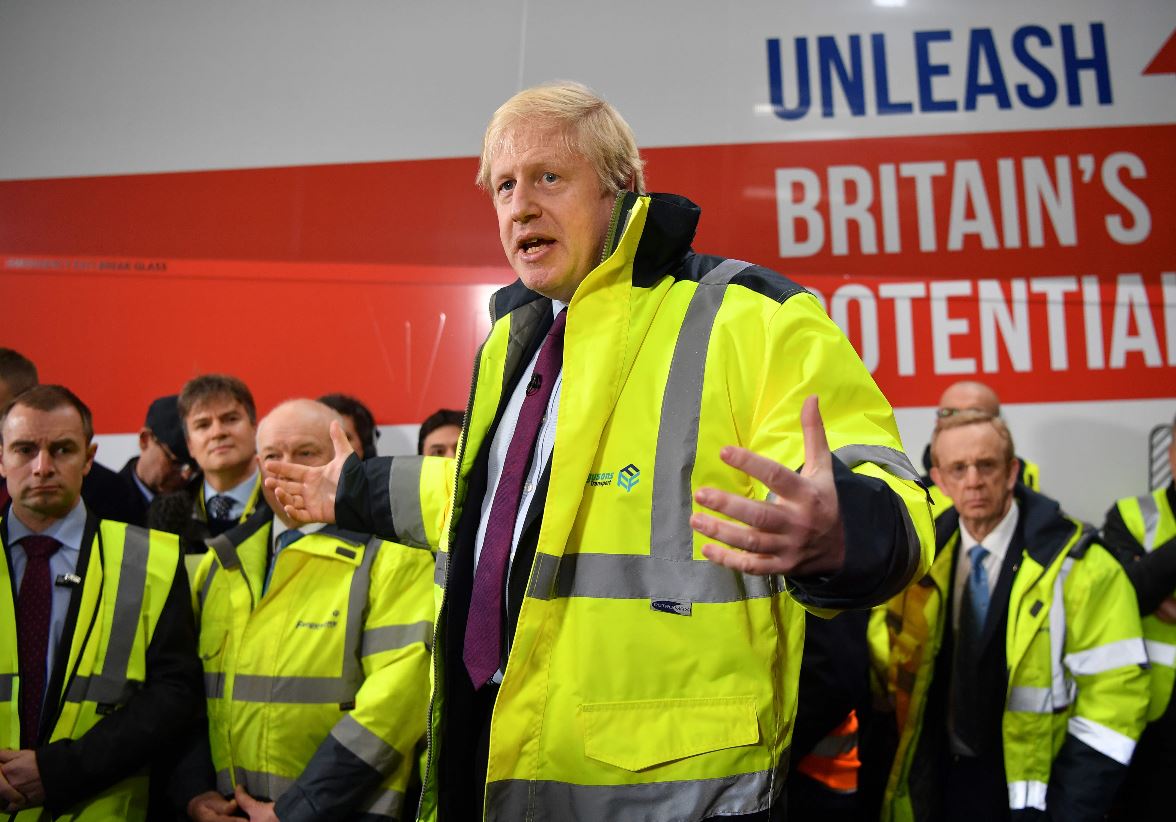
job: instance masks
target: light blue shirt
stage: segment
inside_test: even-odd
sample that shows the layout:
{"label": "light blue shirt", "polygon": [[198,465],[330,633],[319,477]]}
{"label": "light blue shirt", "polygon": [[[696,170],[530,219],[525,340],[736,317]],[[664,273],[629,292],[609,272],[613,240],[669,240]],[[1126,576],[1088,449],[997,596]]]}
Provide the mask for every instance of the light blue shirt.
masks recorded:
{"label": "light blue shirt", "polygon": [[[520,378],[509,400],[491,444],[488,460],[487,491],[482,501],[480,520],[475,542],[475,566],[480,559],[493,501],[501,476],[507,453],[516,428],[526,393],[526,388],[534,371],[539,353],[538,348]],[[531,464],[525,478],[513,534],[507,571],[508,579],[528,511],[533,500],[540,480],[552,456],[562,382],[562,366],[552,390],[537,438]],[[568,304],[552,300],[553,315],[566,308]],[[501,682],[503,673],[500,669],[491,680]]]}
{"label": "light blue shirt", "polygon": [[[5,520],[8,530],[6,543],[12,563],[15,591],[18,596],[27,563],[27,554],[19,540],[27,536],[36,535],[52,537],[62,543],[62,547],[49,558],[50,579],[56,580],[66,574],[76,574],[81,545],[84,535],[87,512],[80,498],[69,514],[53,523],[42,532],[35,532],[23,523],[11,508]],[[64,629],[73,590],[72,586],[54,584],[52,590],[48,651],[46,661],[46,684],[51,676],[56,655]]]}
{"label": "light blue shirt", "polygon": [[258,478],[258,473],[255,469],[246,480],[234,487],[222,492],[217,491],[205,480],[203,488],[204,498],[206,506],[208,499],[219,494],[229,497],[233,502],[229,512],[230,519],[239,519],[245,511],[252,496],[255,484]]}

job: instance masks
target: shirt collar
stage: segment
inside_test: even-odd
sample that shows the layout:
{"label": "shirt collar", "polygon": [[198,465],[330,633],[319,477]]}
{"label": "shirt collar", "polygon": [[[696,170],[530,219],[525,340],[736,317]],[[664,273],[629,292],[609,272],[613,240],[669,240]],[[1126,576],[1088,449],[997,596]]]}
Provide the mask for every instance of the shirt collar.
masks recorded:
{"label": "shirt collar", "polygon": [[[275,545],[280,535],[290,529],[280,518],[275,515],[273,519],[272,536]],[[305,523],[297,526],[297,530],[301,531],[305,535],[315,533],[325,527],[326,523]]]}
{"label": "shirt collar", "polygon": [[568,307],[568,303],[567,303],[552,299],[552,305],[553,317],[557,317],[561,311]]}
{"label": "shirt collar", "polygon": [[23,523],[10,508],[9,514],[5,519],[8,529],[8,544],[13,544],[27,536],[37,534],[54,538],[63,545],[63,550],[80,551],[86,524],[87,510],[80,498],[72,510],[64,517],[54,522],[42,532],[36,532]]}
{"label": "shirt collar", "polygon": [[204,482],[204,497],[206,501],[213,496],[220,494],[230,497],[244,508],[248,505],[258,478],[258,473],[255,469],[243,482],[232,488],[219,492],[212,488],[206,478]]}
{"label": "shirt collar", "polygon": [[1008,512],[991,532],[980,542],[969,533],[961,518],[960,525],[960,533],[961,537],[960,550],[966,555],[969,550],[977,544],[981,544],[998,563],[1002,563],[1014,533],[1019,516],[1019,504],[1014,498]]}

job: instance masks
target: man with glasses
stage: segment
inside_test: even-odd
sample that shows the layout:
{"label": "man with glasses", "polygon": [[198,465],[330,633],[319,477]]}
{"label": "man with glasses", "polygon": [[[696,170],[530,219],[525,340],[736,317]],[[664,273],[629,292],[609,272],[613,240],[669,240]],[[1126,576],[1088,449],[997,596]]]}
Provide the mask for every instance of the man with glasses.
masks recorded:
{"label": "man with glasses", "polygon": [[1144,723],[1148,702],[1147,660],[1134,593],[1124,571],[1084,524],[1064,514],[1056,502],[1017,483],[1019,465],[1008,428],[1001,418],[970,408],[942,418],[932,437],[932,477],[956,502],[936,522],[936,557],[929,573],[889,603],[890,673],[900,735],[882,819],[1008,820],[1013,819],[1095,820],[1103,818],[1125,773]]}

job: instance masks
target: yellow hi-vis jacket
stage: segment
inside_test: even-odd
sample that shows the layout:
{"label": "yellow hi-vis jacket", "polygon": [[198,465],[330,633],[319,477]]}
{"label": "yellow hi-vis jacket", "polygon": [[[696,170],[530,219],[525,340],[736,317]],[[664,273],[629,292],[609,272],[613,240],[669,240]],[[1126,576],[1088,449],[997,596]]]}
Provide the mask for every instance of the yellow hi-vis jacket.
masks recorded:
{"label": "yellow hi-vis jacket", "polygon": [[[1146,660],[1134,593],[1120,565],[1103,547],[1092,542],[1082,523],[1063,515],[1052,500],[1017,485],[1016,492],[1026,544],[1010,591],[1005,646],[1007,685],[1001,731],[1009,807],[1013,817],[1045,810],[1060,821],[1075,818],[1068,809],[1047,806],[1047,795],[1080,804],[1083,785],[1098,786],[1103,775],[1124,773],[1144,724],[1147,701]],[[882,820],[912,820],[920,817],[921,797],[912,795],[912,786],[927,782],[911,773],[924,721],[926,700],[950,611],[953,559],[960,540],[957,511],[938,519],[939,550],[929,573],[890,602],[887,620],[891,635],[890,682],[895,698],[900,738],[883,808]],[[1072,746],[1064,769],[1055,768],[1066,745]],[[1109,806],[1111,795],[1097,798]]]}
{"label": "yellow hi-vis jacket", "polygon": [[[81,578],[80,598],[68,658],[68,672],[61,694],[47,696],[44,712],[60,710],[48,743],[80,739],[106,716],[120,709],[147,679],[146,654],[178,568],[179,546],[177,536],[112,521],[99,522]],[[64,820],[71,822],[139,822],[147,818],[148,780],[146,763],[139,772],[113,785],[55,817],[45,808],[32,808],[9,818],[17,822]],[[0,562],[0,652],[0,748],[20,749],[19,692],[20,688],[14,586],[8,562]],[[7,534],[7,525],[0,521],[2,532]]]}
{"label": "yellow hi-vis jacket", "polygon": [[[762,501],[765,486],[720,461],[721,447],[740,444],[796,469],[805,461],[800,415],[805,397],[818,393],[829,443],[841,465],[897,509],[907,546],[867,600],[808,603],[834,608],[869,605],[889,597],[927,565],[932,537],[927,499],[901,446],[891,409],[845,338],[813,297],[785,279],[748,265],[688,254],[689,236],[673,238],[682,252],[671,261],[656,244],[670,231],[693,232],[698,210],[680,197],[619,197],[603,262],[581,283],[572,300],[566,327],[560,401],[549,481],[533,564],[491,721],[484,807],[485,820],[695,819],[763,810],[778,800],[786,772],[803,639],[803,612],[781,578],[743,575],[708,562],[700,552],[707,540],[691,531],[692,491],[705,484]],[[517,284],[496,295],[492,331],[479,353],[458,460],[456,486],[437,557],[438,640],[443,636],[450,562],[472,562],[472,551],[452,561],[451,547],[473,469],[504,399],[505,387],[552,305]],[[435,647],[430,746],[420,819],[439,816],[437,763],[445,729],[447,680],[465,676],[459,649]],[[424,488],[427,463],[393,461],[388,486],[416,531],[426,534],[447,506],[438,484]]]}
{"label": "yellow hi-vis jacket", "polygon": [[[1123,523],[1146,552],[1150,552],[1176,538],[1176,517],[1169,503],[1167,488],[1161,488],[1150,494],[1118,500],[1115,504]],[[1144,636],[1150,664],[1151,699],[1148,720],[1153,721],[1163,715],[1172,697],[1176,675],[1176,625],[1167,624],[1152,614],[1142,619]]]}
{"label": "yellow hi-vis jacket", "polygon": [[245,523],[213,539],[192,586],[199,630],[199,648],[204,667],[211,749],[218,790],[228,795],[238,783],[254,796],[276,801],[275,812],[286,822],[357,813],[368,819],[400,819],[405,791],[415,762],[415,747],[424,733],[428,689],[428,644],[432,631],[432,554],[329,526],[287,545],[275,558],[268,588],[262,593],[271,554],[272,513],[263,508]]}

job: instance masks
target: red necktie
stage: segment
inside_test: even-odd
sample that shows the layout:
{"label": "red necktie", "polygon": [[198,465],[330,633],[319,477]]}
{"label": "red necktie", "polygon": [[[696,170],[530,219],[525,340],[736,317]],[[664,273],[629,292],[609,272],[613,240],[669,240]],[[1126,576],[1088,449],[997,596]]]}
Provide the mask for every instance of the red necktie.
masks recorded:
{"label": "red necktie", "polygon": [[6,480],[0,478],[0,513],[7,506],[10,501],[10,496],[7,490],[6,484]]}
{"label": "red necktie", "polygon": [[505,459],[493,500],[479,560],[475,574],[463,650],[463,659],[475,689],[482,687],[499,669],[501,656],[504,585],[522,493],[523,483],[528,471],[537,438],[555,382],[562,365],[563,335],[567,312],[565,308],[557,316],[540,349]]}
{"label": "red necktie", "polygon": [[52,537],[32,535],[19,540],[27,557],[16,605],[16,614],[18,629],[18,654],[20,677],[20,705],[21,748],[29,749],[36,745],[45,692],[52,595],[52,583],[49,565],[50,558],[62,545]]}

